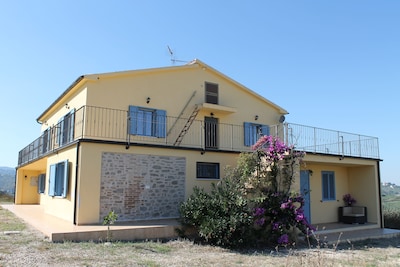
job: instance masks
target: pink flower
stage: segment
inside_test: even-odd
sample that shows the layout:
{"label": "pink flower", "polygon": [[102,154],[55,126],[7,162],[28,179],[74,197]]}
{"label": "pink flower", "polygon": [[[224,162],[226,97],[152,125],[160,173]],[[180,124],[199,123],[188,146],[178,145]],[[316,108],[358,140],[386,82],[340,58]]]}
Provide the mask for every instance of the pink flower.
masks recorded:
{"label": "pink flower", "polygon": [[284,234],[278,238],[278,244],[288,244],[289,242],[289,238],[287,234]]}

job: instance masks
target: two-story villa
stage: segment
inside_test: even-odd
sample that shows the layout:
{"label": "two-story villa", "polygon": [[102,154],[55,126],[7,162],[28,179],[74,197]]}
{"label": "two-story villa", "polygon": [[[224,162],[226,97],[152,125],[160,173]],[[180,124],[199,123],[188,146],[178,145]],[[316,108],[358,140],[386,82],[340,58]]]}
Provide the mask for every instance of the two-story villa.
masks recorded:
{"label": "two-story villa", "polygon": [[372,137],[322,129],[284,122],[287,111],[197,59],[187,65],[80,76],[36,119],[41,125],[41,136],[19,152],[15,204],[38,204],[47,213],[77,225],[101,223],[105,215],[113,209],[119,216],[119,221],[147,220],[179,217],[178,207],[191,193],[194,186],[209,187],[211,183],[223,178],[225,165],[235,165],[240,152],[249,151],[260,135],[278,135],[289,144],[295,144],[297,149],[307,151],[304,162],[294,189],[308,192],[306,210],[309,220],[314,224],[338,221],[338,208],[343,205],[342,196],[350,192],[368,211],[367,220],[375,227],[383,227],[381,216],[378,140]]}

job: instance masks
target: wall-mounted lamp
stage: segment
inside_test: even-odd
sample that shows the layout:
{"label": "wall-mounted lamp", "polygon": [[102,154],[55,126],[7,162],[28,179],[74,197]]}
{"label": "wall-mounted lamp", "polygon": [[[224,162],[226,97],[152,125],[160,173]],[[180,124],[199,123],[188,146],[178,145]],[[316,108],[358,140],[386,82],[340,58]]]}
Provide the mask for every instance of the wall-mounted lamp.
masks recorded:
{"label": "wall-mounted lamp", "polygon": [[210,115],[212,118],[214,115],[214,113],[211,112]]}
{"label": "wall-mounted lamp", "polygon": [[65,105],[65,108],[70,109],[70,107],[67,102]]}
{"label": "wall-mounted lamp", "polygon": [[255,115],[255,120],[258,120],[259,116],[257,115]]}
{"label": "wall-mounted lamp", "polygon": [[151,98],[149,97],[147,97],[146,102],[148,105],[150,102]]}
{"label": "wall-mounted lamp", "polygon": [[202,156],[203,155],[205,154],[205,150],[203,150],[200,152]]}

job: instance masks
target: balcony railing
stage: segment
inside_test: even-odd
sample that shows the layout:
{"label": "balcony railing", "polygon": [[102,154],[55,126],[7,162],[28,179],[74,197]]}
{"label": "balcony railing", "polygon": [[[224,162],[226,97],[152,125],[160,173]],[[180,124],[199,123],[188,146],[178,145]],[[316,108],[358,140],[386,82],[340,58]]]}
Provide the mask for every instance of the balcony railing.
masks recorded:
{"label": "balcony railing", "polygon": [[[19,152],[18,166],[26,164],[67,145],[79,139],[90,139],[121,142],[127,145],[138,144],[149,144],[167,146],[174,146],[203,149],[207,149],[209,134],[203,120],[194,120],[187,131],[181,134],[187,123],[188,118],[165,117],[165,137],[158,137],[128,134],[131,122],[128,110],[118,110],[99,107],[84,106],[73,113],[73,118],[68,117],[63,121],[49,128],[38,138]],[[294,145],[296,149],[308,152],[357,157],[379,159],[378,138],[324,129],[289,123],[282,124],[270,126],[270,134],[279,137],[289,145]],[[220,123],[212,130],[216,138],[212,139],[213,149],[229,151],[250,151],[251,147],[244,145],[244,125],[237,125]]]}
{"label": "balcony railing", "polygon": [[315,153],[329,154],[334,155],[366,158],[379,159],[379,147],[378,138],[369,136],[325,129],[290,123],[287,123],[285,127],[285,142],[288,144],[294,145],[296,149],[308,152]]}

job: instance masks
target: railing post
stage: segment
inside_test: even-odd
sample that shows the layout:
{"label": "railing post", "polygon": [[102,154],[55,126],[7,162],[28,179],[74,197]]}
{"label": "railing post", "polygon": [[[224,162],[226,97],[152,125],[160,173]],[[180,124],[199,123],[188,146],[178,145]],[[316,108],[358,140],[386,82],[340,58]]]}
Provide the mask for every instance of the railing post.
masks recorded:
{"label": "railing post", "polygon": [[231,131],[231,150],[233,150],[234,141],[233,138],[234,132],[234,128],[233,130],[234,126],[232,125],[230,125]]}
{"label": "railing post", "polygon": [[200,121],[200,147],[203,149],[205,149],[205,144],[203,143],[205,138],[203,136],[204,132],[204,128],[203,121]]}
{"label": "railing post", "polygon": [[316,141],[317,143],[316,139],[317,141],[317,136],[316,129],[317,128],[313,127],[314,131],[314,153],[318,152],[317,151],[317,144]]}
{"label": "railing post", "polygon": [[85,120],[86,118],[85,119],[86,114],[86,110],[87,106],[85,105],[84,107],[83,105],[82,114],[83,112],[82,117],[82,127],[81,138],[84,138],[84,136],[86,124]]}
{"label": "railing post", "polygon": [[[341,143],[342,149],[341,158],[344,158],[344,137],[343,136],[339,136],[340,139],[341,137]],[[340,146],[340,142],[339,140],[339,144]]]}

